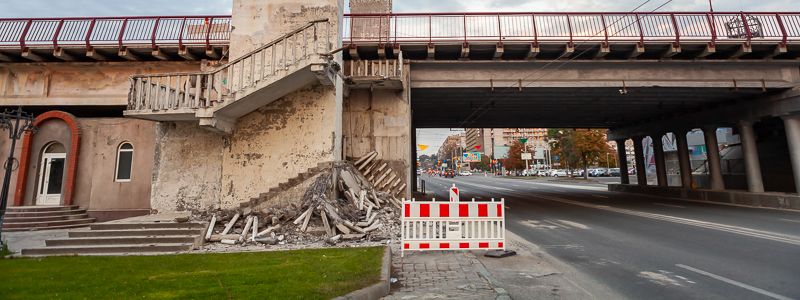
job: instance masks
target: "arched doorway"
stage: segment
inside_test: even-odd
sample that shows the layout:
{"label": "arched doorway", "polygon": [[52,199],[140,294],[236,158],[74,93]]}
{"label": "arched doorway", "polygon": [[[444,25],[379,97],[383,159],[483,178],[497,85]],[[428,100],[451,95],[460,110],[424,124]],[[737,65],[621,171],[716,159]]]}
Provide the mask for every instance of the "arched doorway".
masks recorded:
{"label": "arched doorway", "polygon": [[45,147],[41,155],[39,173],[37,179],[37,188],[36,205],[61,205],[63,179],[64,179],[66,160],[66,150],[64,146],[57,142],[52,142]]}

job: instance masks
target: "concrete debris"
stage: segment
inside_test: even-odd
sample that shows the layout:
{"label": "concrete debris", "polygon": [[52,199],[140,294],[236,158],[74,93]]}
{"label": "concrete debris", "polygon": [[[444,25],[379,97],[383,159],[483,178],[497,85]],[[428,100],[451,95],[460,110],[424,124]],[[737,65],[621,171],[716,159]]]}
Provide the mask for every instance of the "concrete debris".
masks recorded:
{"label": "concrete debris", "polygon": [[[269,247],[275,245],[324,245],[342,247],[357,243],[368,243],[383,242],[399,239],[399,221],[401,202],[397,197],[398,193],[394,193],[401,177],[386,163],[379,160],[379,154],[373,151],[353,163],[346,161],[337,162],[330,164],[330,169],[311,179],[301,199],[297,201],[280,201],[272,207],[254,209],[250,207],[243,207],[238,211],[217,211],[204,213],[205,221],[209,221],[209,227],[205,233],[207,242],[240,247]],[[374,174],[379,174],[379,179],[373,181],[364,176],[368,168]],[[266,228],[259,232],[259,223]],[[381,183],[384,190],[378,188],[377,183]]]}

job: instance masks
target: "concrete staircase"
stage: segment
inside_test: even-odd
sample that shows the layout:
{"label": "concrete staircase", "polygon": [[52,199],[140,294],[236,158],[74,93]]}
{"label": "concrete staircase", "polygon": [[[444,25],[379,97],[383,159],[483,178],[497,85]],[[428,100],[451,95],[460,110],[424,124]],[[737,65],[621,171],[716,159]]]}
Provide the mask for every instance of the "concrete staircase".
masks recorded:
{"label": "concrete staircase", "polygon": [[333,48],[334,36],[330,34],[331,23],[326,19],[310,22],[280,37],[209,72],[134,75],[131,79],[128,106],[124,112],[124,116],[157,121],[198,121],[200,126],[223,133],[231,133],[237,119],[294,91],[314,84],[333,85],[339,65],[332,61],[330,52]]}
{"label": "concrete staircase", "polygon": [[68,233],[68,238],[45,240],[46,247],[22,249],[21,256],[83,255],[142,255],[165,254],[189,251],[202,246],[204,233],[207,225],[202,223],[188,222],[183,223],[169,222],[141,222],[131,223],[110,222],[91,224],[90,230],[72,231]]}
{"label": "concrete staircase", "polygon": [[75,205],[70,206],[12,206],[7,208],[3,225],[3,232],[40,230],[57,229],[64,229],[80,227],[85,227],[96,220],[89,217],[85,209],[81,209]]}
{"label": "concrete staircase", "polygon": [[240,207],[254,207],[259,204],[267,201],[273,198],[282,192],[294,187],[312,177],[327,169],[331,168],[331,162],[321,162],[317,166],[310,168],[303,172],[278,184],[278,186],[270,188],[267,192],[261,194],[257,197],[252,198],[248,201],[240,203]]}

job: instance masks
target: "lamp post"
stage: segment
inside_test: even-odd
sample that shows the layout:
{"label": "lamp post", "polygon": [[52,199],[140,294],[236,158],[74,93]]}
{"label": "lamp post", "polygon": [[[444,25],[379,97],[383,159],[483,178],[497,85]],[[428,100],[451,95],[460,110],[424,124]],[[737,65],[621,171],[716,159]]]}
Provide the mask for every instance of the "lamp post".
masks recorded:
{"label": "lamp post", "polygon": [[8,130],[9,138],[11,141],[11,145],[8,156],[4,165],[5,170],[2,187],[0,191],[0,245],[3,245],[2,234],[2,228],[7,205],[10,181],[10,177],[13,170],[15,161],[14,154],[17,140],[21,138],[23,133],[28,132],[35,133],[36,129],[33,125],[34,116],[21,110],[21,106],[16,109],[12,111],[6,110],[0,114],[0,129]]}

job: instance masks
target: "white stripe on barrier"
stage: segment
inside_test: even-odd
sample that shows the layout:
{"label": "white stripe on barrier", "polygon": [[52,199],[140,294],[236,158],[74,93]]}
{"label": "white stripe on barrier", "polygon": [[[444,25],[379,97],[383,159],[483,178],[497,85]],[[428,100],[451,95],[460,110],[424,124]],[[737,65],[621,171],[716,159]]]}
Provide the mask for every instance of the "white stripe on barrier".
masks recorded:
{"label": "white stripe on barrier", "polygon": [[489,250],[500,249],[505,250],[505,224],[504,199],[487,201],[457,202],[417,201],[403,199],[401,209],[401,240],[402,244],[401,255],[406,251],[447,250],[475,250],[480,249]]}

